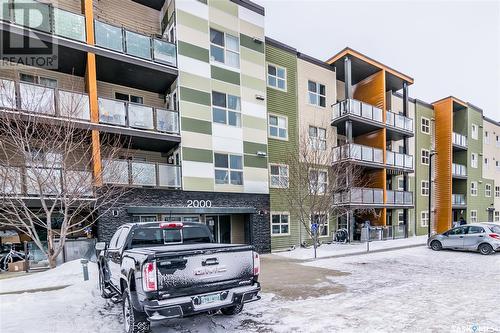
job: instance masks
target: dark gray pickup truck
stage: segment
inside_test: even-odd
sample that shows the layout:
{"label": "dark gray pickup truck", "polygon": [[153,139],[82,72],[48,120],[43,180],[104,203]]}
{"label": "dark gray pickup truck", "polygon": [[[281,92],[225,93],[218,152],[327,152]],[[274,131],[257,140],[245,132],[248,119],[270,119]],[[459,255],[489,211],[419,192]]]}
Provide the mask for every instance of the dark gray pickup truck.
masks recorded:
{"label": "dark gray pickup truck", "polygon": [[260,285],[258,281],[260,270],[260,261],[259,254],[253,251],[253,247],[248,245],[216,244],[207,226],[200,223],[153,222],[145,223],[125,224],[116,231],[109,244],[97,243],[100,293],[102,297],[121,298],[123,306],[124,328],[127,333],[149,332],[150,322],[187,316],[200,313],[221,311],[224,315],[233,315],[241,312],[244,303],[259,300]]}

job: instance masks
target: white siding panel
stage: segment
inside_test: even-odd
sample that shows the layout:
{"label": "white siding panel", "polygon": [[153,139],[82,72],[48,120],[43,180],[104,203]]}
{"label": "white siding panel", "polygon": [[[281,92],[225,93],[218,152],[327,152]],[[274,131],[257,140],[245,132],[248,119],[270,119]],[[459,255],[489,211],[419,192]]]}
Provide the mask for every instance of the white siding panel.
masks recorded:
{"label": "white siding panel", "polygon": [[210,78],[211,74],[210,70],[210,66],[208,63],[184,56],[180,55],[178,57],[178,68],[184,71],[203,77]]}
{"label": "white siding panel", "polygon": [[193,15],[197,16],[206,20],[208,20],[208,7],[207,5],[195,0],[176,0],[176,8],[187,12]]}
{"label": "white siding panel", "polygon": [[239,9],[239,18],[246,21],[251,23],[260,27],[264,27],[265,23],[265,19],[264,16],[256,13],[255,12],[240,6]]}
{"label": "white siding panel", "polygon": [[261,181],[245,181],[244,184],[244,189],[245,193],[261,193],[265,194],[269,193],[268,184],[267,182]]}
{"label": "white siding panel", "polygon": [[209,163],[190,161],[182,161],[182,171],[183,177],[194,177],[209,178],[214,179],[214,169],[213,164]]}

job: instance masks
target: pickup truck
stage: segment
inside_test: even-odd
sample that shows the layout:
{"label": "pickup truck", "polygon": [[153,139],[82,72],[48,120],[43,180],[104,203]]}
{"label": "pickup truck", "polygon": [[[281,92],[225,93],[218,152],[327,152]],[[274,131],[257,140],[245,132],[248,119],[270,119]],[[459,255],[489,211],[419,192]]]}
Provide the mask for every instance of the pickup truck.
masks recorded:
{"label": "pickup truck", "polygon": [[100,295],[105,298],[113,297],[117,301],[122,301],[124,329],[127,333],[140,333],[149,331],[151,322],[209,312],[213,313],[220,310],[224,315],[233,315],[241,312],[245,303],[259,300],[260,285],[258,281],[260,270],[260,258],[258,253],[253,251],[253,247],[248,245],[222,244],[214,243],[213,237],[208,227],[200,223],[160,222],[126,223],[118,229],[108,244],[99,241],[96,245]]}

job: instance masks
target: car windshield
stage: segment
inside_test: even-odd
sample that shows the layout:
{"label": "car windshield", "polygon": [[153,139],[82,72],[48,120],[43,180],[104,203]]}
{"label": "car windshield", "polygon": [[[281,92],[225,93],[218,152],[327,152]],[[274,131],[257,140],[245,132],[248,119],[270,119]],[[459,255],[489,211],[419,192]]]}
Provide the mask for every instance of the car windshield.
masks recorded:
{"label": "car windshield", "polygon": [[145,227],[134,230],[131,243],[132,248],[146,247],[167,245],[174,244],[211,243],[211,238],[208,229],[203,225],[198,226],[185,226],[181,229],[164,229],[157,227]]}

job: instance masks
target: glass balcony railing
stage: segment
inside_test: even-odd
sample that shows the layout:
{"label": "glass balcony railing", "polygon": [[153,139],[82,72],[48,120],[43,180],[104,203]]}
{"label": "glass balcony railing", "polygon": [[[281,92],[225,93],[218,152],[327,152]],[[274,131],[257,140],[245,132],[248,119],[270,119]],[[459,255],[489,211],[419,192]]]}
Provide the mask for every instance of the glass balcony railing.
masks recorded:
{"label": "glass balcony railing", "polygon": [[177,111],[155,108],[140,104],[130,103],[125,101],[103,98],[99,98],[98,104],[99,106],[99,119],[101,123],[126,127],[148,130],[152,130],[160,132],[178,134],[179,132],[179,116]]}
{"label": "glass balcony railing", "polygon": [[16,87],[15,82],[10,80],[0,79],[0,107],[3,108],[12,109],[16,108]]}
{"label": "glass balcony railing", "polygon": [[19,167],[12,167],[0,166],[0,193],[6,195],[11,195],[22,194],[22,188],[23,190],[22,181],[22,169]]}
{"label": "glass balcony railing", "polygon": [[366,119],[373,120],[379,122],[383,122],[382,109],[376,107],[366,103],[356,100],[352,99],[349,99],[339,102],[333,106],[333,114],[332,121],[345,115],[353,115],[361,117]]}
{"label": "glass balcony railing", "polygon": [[58,90],[58,105],[59,115],[63,117],[73,118],[85,120],[90,121],[90,111],[89,98],[87,94],[73,92],[62,90]]}
{"label": "glass balcony railing", "polygon": [[96,45],[105,48],[132,56],[173,66],[177,66],[176,53],[176,48],[175,44],[131,31],[96,20],[94,21],[95,35],[95,39]]}
{"label": "glass balcony railing", "polygon": [[413,132],[413,119],[404,116],[390,111],[386,111],[386,125],[392,127],[403,130],[411,132]]}
{"label": "glass balcony railing", "polygon": [[465,206],[466,204],[466,199],[464,194],[452,194],[452,205],[457,206]]}
{"label": "glass balcony railing", "polygon": [[387,190],[386,192],[387,200],[387,204],[392,205],[412,205],[413,203],[413,196],[412,192],[402,191],[397,191]]}
{"label": "glass balcony railing", "polygon": [[383,189],[371,188],[353,188],[348,191],[334,194],[334,204],[375,204],[384,205]]}
{"label": "glass balcony railing", "polygon": [[383,150],[381,149],[371,147],[357,144],[345,144],[347,145],[340,146],[333,148],[333,162],[337,162],[345,160],[353,160],[365,162],[370,162],[379,164],[383,164]]}
{"label": "glass balcony railing", "polygon": [[27,83],[21,82],[19,86],[20,108],[25,111],[50,115],[55,115],[55,89],[53,88]]}
{"label": "glass balcony railing", "polygon": [[396,167],[404,169],[412,170],[413,168],[413,156],[400,153],[398,153],[390,151],[386,151],[386,163],[387,165]]}
{"label": "glass balcony railing", "polygon": [[467,139],[467,137],[461,134],[454,132],[453,131],[452,138],[452,144],[463,148],[467,148],[468,144]]}
{"label": "glass balcony railing", "polygon": [[467,167],[464,165],[453,163],[452,164],[452,174],[453,176],[466,177],[467,175]]}
{"label": "glass balcony railing", "polygon": [[181,188],[181,167],[178,165],[165,164],[139,161],[117,160],[109,160],[103,159],[103,182],[110,184],[158,187],[177,188]]}

